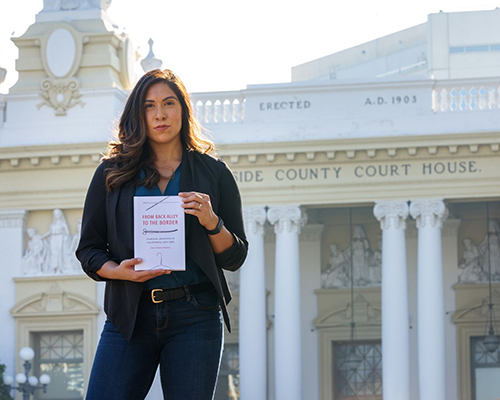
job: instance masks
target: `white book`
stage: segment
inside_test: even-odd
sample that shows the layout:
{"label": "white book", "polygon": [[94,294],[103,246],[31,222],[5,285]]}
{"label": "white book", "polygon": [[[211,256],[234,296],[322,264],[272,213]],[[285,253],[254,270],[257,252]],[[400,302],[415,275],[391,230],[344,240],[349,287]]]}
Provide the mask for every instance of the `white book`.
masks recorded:
{"label": "white book", "polygon": [[184,210],[181,206],[183,202],[179,196],[134,196],[134,257],[144,260],[135,266],[135,270],[165,269],[170,270],[185,270],[185,221]]}

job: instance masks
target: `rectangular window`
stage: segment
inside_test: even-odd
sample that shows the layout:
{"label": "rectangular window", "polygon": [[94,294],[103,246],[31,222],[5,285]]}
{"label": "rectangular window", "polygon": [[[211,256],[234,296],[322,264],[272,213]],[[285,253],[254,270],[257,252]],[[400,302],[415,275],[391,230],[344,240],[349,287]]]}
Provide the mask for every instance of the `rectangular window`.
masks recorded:
{"label": "rectangular window", "polygon": [[347,364],[349,354],[352,346],[350,342],[333,342],[333,369],[334,400],[382,400],[382,362],[381,341],[356,341],[354,344],[356,354],[360,357],[361,362],[356,370],[350,369]]}
{"label": "rectangular window", "polygon": [[499,398],[500,390],[500,349],[490,353],[484,346],[483,343],[484,337],[471,337],[471,360],[472,400],[489,400]]}
{"label": "rectangular window", "polygon": [[35,395],[35,399],[40,400],[83,400],[84,385],[83,376],[83,331],[68,331],[64,332],[42,332],[34,334],[34,344],[35,354],[33,374],[38,377],[42,374],[47,373],[51,378],[51,382],[47,387],[47,393],[43,393],[40,389]]}
{"label": "rectangular window", "polygon": [[221,364],[217,387],[214,400],[239,400],[239,351],[238,344],[225,344]]}

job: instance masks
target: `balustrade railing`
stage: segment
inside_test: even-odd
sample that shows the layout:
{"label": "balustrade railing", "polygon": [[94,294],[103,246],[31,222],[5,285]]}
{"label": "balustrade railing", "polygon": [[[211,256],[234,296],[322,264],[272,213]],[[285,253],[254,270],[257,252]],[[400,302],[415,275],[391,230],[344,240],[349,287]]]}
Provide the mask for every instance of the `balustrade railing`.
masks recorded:
{"label": "balustrade railing", "polygon": [[448,112],[475,111],[496,109],[500,109],[500,85],[478,85],[476,86],[461,86],[437,88],[433,90],[433,110],[436,112]]}
{"label": "balustrade railing", "polygon": [[245,100],[244,95],[240,92],[211,92],[207,93],[195,93],[191,95],[193,109],[198,120],[203,124],[212,124],[237,123],[244,121],[245,111]]}
{"label": "balustrade railing", "polygon": [[[432,96],[432,107],[435,112],[451,112],[474,111],[500,109],[500,83],[486,83],[479,85],[462,85],[439,87],[433,89]],[[230,92],[220,92],[192,93],[191,98],[194,112],[196,116],[202,124],[216,124],[239,123],[243,122],[245,118],[245,97],[243,91],[232,91]]]}

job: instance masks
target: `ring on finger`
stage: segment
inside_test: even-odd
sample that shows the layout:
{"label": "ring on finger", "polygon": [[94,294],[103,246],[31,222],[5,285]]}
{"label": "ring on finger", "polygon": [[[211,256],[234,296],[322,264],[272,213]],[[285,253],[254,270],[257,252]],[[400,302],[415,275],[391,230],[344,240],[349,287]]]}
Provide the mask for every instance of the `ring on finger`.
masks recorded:
{"label": "ring on finger", "polygon": [[198,208],[199,209],[201,209],[203,204],[201,203],[199,203]]}

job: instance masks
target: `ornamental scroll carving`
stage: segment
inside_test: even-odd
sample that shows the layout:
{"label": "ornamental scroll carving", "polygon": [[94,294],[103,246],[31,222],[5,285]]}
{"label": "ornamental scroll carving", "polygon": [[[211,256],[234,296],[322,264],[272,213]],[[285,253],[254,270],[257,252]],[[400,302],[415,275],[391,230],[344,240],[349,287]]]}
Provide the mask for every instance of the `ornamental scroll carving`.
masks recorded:
{"label": "ornamental scroll carving", "polygon": [[442,229],[444,221],[448,218],[449,214],[448,210],[442,199],[430,199],[428,200],[420,200],[412,201],[410,205],[410,214],[416,221],[417,228],[431,227],[435,227]]}
{"label": "ornamental scroll carving", "polygon": [[251,207],[243,207],[243,216],[246,230],[254,234],[259,234],[264,235],[264,225],[266,221],[266,211],[264,207],[260,206],[255,206]]}
{"label": "ornamental scroll carving", "polygon": [[381,225],[381,229],[388,229],[391,227],[398,229],[403,228],[401,229],[406,229],[406,220],[409,213],[409,209],[407,201],[383,201],[377,202],[374,208],[374,213],[375,217],[379,220]]}
{"label": "ornamental scroll carving", "polygon": [[[42,64],[48,77],[41,81],[41,89],[40,96],[43,101],[37,104],[38,110],[45,105],[54,109],[56,116],[66,116],[67,110],[79,104],[82,108],[85,104],[81,99],[81,94],[79,93],[80,83],[79,79],[76,75],[80,68],[83,52],[83,46],[89,40],[85,36],[84,32],[77,30],[73,25],[65,21],[59,23],[40,37],[40,40],[37,41],[41,48],[40,52],[41,56]],[[53,11],[64,11],[63,5],[60,0],[57,4],[51,4],[50,7],[54,7]],[[70,7],[70,2],[66,2],[67,6]]]}
{"label": "ornamental scroll carving", "polygon": [[[488,234],[484,238],[478,245],[474,244],[472,240],[468,238],[464,239],[463,243],[464,245],[463,256],[458,266],[459,274],[458,283],[484,283],[488,282],[489,273],[488,254]],[[491,265],[491,271],[492,281],[500,282],[500,225],[498,220],[491,219],[488,227],[489,235],[489,246],[490,254],[489,261]]]}
{"label": "ornamental scroll carving", "polygon": [[[382,251],[380,238],[378,242],[378,249],[372,250],[363,225],[355,225],[353,234],[352,247],[353,281],[355,287],[370,287],[379,286],[381,282]],[[334,243],[329,246],[330,252],[329,260],[327,268],[321,274],[321,288],[343,288],[350,287],[351,281],[350,267],[351,255],[351,246],[342,251],[338,245]]]}
{"label": "ornamental scroll carving", "polygon": [[279,206],[273,206],[268,209],[267,214],[267,219],[274,227],[275,233],[279,234],[284,232],[289,233],[294,233],[299,235],[302,228],[307,223],[307,214],[301,210],[298,205],[281,205]]}
{"label": "ornamental scroll carving", "polygon": [[82,273],[80,263],[75,256],[75,252],[80,238],[81,226],[81,220],[79,220],[76,234],[72,235],[70,233],[69,228],[63,213],[60,209],[53,210],[53,220],[48,230],[45,234],[41,235],[32,227],[27,229],[28,241],[27,247],[22,258],[22,275],[52,275],[77,274]]}
{"label": "ornamental scroll carving", "polygon": [[37,105],[38,110],[45,105],[46,105],[52,108],[56,111],[55,116],[63,116],[67,115],[67,110],[79,104],[82,108],[85,103],[80,99],[81,95],[79,92],[79,83],[75,78],[65,79],[47,78],[42,81],[41,86],[42,91],[40,95],[43,101]]}

